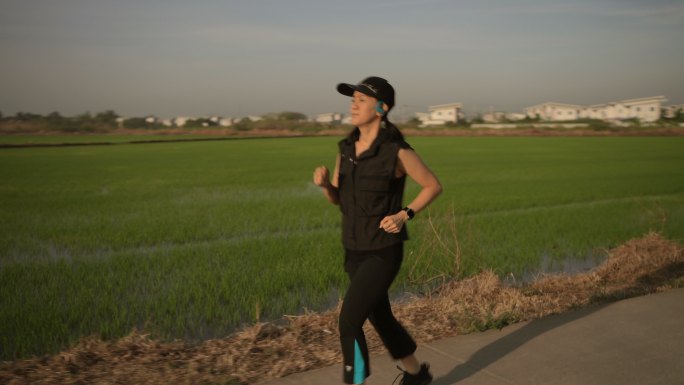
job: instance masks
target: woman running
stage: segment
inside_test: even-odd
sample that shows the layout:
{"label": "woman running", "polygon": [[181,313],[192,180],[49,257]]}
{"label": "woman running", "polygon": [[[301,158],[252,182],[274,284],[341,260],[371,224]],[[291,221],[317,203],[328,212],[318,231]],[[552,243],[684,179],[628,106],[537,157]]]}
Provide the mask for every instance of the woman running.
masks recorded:
{"label": "woman running", "polygon": [[[342,239],[345,252],[344,267],[350,278],[350,283],[344,298],[339,318],[339,329],[344,363],[343,378],[347,384],[362,384],[370,374],[367,346],[362,326],[367,318],[371,322],[393,358],[400,361],[404,367],[402,385],[427,385],[433,380],[427,363],[420,363],[415,356],[416,344],[406,330],[393,316],[388,295],[388,291],[401,266],[403,255],[403,242],[408,239],[405,223],[428,206],[443,191],[439,181],[407,142],[397,127],[388,120],[388,113],[395,104],[395,89],[383,78],[370,76],[357,85],[342,83],[337,86],[337,92],[352,98],[350,108],[351,122],[355,127],[347,137],[339,142],[339,150],[331,182],[329,171],[324,165],[314,170],[313,180],[332,204],[339,205],[342,213]],[[419,194],[406,206],[402,205],[406,174],[421,186]]]}

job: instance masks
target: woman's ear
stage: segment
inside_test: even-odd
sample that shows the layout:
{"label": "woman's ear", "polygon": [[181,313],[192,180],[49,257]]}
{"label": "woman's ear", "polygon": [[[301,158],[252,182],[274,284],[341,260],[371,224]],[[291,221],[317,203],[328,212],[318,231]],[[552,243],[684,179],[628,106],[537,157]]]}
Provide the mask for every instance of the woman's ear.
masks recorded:
{"label": "woman's ear", "polygon": [[380,101],[378,101],[376,105],[376,112],[379,116],[383,116],[387,113],[388,109],[388,107],[384,102]]}

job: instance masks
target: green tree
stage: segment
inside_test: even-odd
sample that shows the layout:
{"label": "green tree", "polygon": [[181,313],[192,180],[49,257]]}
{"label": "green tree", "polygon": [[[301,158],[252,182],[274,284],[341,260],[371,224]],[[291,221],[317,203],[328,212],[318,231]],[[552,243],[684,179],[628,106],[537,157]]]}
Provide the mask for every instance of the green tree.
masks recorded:
{"label": "green tree", "polygon": [[413,117],[407,121],[406,124],[408,125],[417,127],[421,125],[422,123],[422,121],[417,117]]}
{"label": "green tree", "polygon": [[243,118],[238,122],[233,125],[234,128],[238,130],[244,131],[245,130],[250,130],[252,127],[252,123],[253,123],[249,118],[245,117],[246,118]]}
{"label": "green tree", "polygon": [[271,113],[267,113],[261,116],[262,119],[265,120],[280,120],[280,113],[276,113],[272,112]]}
{"label": "green tree", "polygon": [[112,110],[105,110],[107,111],[97,113],[94,118],[96,122],[103,124],[114,127],[117,123],[116,120],[120,116],[117,114]]}
{"label": "green tree", "polygon": [[91,124],[93,120],[92,114],[88,111],[87,111],[73,118],[74,122],[78,125],[82,126]]}
{"label": "green tree", "polygon": [[190,119],[185,123],[184,127],[188,128],[192,128],[209,127],[218,126],[218,122],[215,122],[209,119],[203,118],[200,118],[196,119]]}
{"label": "green tree", "polygon": [[147,128],[148,124],[145,119],[146,118],[138,117],[134,117],[126,119],[123,122],[123,126],[126,128]]}
{"label": "green tree", "polygon": [[680,108],[675,112],[673,121],[674,120],[677,122],[684,122],[684,109],[682,108]]}
{"label": "green tree", "polygon": [[64,118],[59,112],[55,111],[47,115],[45,118],[46,123],[49,129],[61,129],[68,124],[68,119]]}
{"label": "green tree", "polygon": [[285,111],[286,112],[281,112],[278,116],[279,121],[280,120],[291,121],[304,121],[308,119],[306,115],[302,113],[297,112]]}
{"label": "green tree", "polygon": [[55,111],[53,112],[52,112],[46,116],[46,119],[50,121],[57,121],[63,119],[63,117],[59,112]]}
{"label": "green tree", "polygon": [[37,121],[42,119],[42,116],[38,114],[31,113],[17,112],[16,116],[15,114],[15,119],[21,121],[26,122]]}
{"label": "green tree", "polygon": [[484,118],[483,120],[482,114],[478,113],[475,117],[470,120],[470,123],[473,124],[479,124],[484,123]]}

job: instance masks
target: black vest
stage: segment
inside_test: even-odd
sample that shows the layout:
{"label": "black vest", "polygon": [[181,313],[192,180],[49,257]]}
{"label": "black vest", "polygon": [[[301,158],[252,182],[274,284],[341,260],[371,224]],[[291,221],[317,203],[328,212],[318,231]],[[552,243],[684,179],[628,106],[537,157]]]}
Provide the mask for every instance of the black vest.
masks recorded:
{"label": "black vest", "polygon": [[360,135],[356,128],[349,137],[339,142],[340,162],[338,183],[339,187],[340,208],[342,212],[342,239],[344,247],[350,250],[374,250],[393,245],[408,239],[406,226],[397,234],[388,233],[378,226],[384,217],[398,212],[403,209],[402,202],[406,176],[395,177],[399,148],[411,148],[404,140],[391,138],[386,129],[381,128],[375,140],[369,149],[356,158],[355,143]]}

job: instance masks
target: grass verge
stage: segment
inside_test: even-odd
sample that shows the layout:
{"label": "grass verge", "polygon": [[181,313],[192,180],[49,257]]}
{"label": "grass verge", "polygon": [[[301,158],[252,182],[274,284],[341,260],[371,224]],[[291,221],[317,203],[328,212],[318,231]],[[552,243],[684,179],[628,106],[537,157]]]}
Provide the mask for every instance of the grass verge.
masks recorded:
{"label": "grass verge", "polygon": [[[299,316],[285,316],[279,323],[257,323],[225,338],[209,340],[193,346],[179,341],[167,343],[156,341],[143,332],[135,331],[116,341],[106,342],[94,337],[84,338],[71,348],[56,355],[2,363],[0,367],[0,383],[15,384],[80,384],[85,383],[114,384],[125,383],[148,384],[186,383],[209,384],[243,384],[267,378],[279,377],[340,362],[337,329],[337,309],[321,313],[309,313]],[[653,232],[608,251],[607,259],[599,266],[587,273],[542,275],[529,283],[517,285],[507,284],[492,271],[485,271],[471,278],[448,282],[423,296],[413,296],[394,304],[395,314],[419,342],[424,343],[451,336],[505,326],[512,323],[564,312],[595,303],[603,303],[684,286],[684,247]],[[367,328],[368,345],[373,353],[384,349],[376,333]]]}

